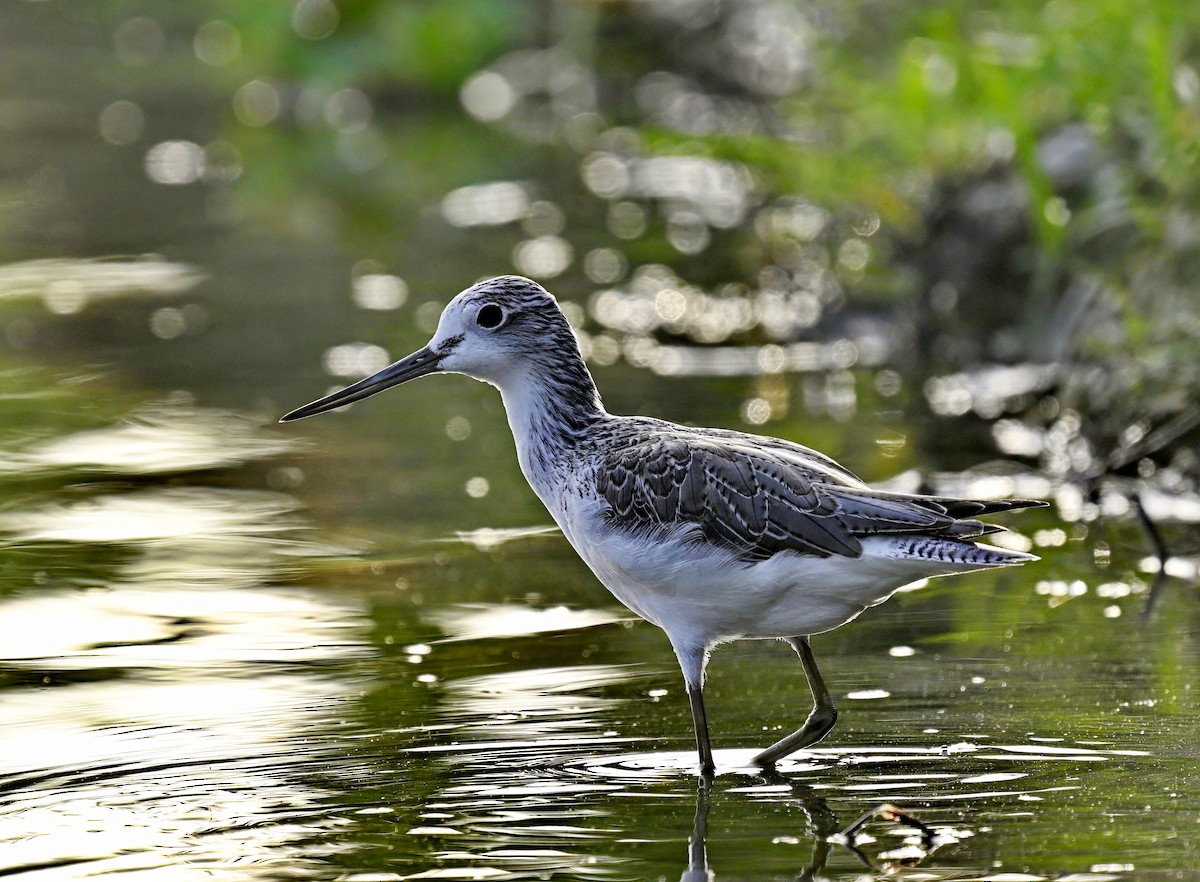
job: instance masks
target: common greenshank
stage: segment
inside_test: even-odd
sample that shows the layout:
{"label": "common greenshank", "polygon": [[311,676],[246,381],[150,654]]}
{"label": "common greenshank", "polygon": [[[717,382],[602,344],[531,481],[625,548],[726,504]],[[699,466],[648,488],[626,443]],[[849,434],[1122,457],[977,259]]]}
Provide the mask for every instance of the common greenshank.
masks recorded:
{"label": "common greenshank", "polygon": [[715,770],[702,694],[707,660],[714,645],[741,637],[785,639],[799,654],[815,703],[801,728],[758,753],[752,761],[763,768],[824,738],[838,715],[808,642],[811,635],[835,629],[887,598],[903,585],[928,577],[1021,564],[1036,557],[979,543],[977,538],[1000,529],[974,519],[978,516],[1043,504],[1029,500],[979,501],[874,491],[830,457],[793,442],[722,429],[688,427],[646,417],[616,416],[605,411],[570,325],[552,295],[530,279],[506,275],[479,283],[458,294],[445,308],[430,344],[369,377],[286,414],[286,422],[330,411],[418,377],[438,372],[461,373],[496,386],[502,397],[524,475],[576,551],[618,601],[666,632],[682,670],[693,716],[701,772],[708,776]]}

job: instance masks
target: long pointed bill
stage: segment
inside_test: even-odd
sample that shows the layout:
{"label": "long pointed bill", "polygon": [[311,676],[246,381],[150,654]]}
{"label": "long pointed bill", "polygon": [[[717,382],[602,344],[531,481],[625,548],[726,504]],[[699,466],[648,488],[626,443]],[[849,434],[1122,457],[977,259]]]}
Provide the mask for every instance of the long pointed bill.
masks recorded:
{"label": "long pointed bill", "polygon": [[386,389],[437,371],[439,363],[443,356],[425,347],[383,369],[377,373],[354,384],[294,410],[282,417],[279,422],[293,421],[317,415],[366,398]]}

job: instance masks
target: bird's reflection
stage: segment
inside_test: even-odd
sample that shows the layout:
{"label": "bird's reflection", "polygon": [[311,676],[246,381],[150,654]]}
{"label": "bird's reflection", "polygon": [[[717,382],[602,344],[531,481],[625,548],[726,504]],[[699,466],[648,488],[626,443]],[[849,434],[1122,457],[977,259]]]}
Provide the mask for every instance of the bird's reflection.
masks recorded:
{"label": "bird's reflection", "polygon": [[[935,830],[908,813],[890,804],[883,804],[865,813],[846,828],[841,826],[836,815],[823,798],[807,785],[780,775],[768,775],[767,780],[774,784],[786,784],[791,790],[792,798],[805,817],[805,832],[812,837],[813,848],[809,864],[795,876],[796,882],[815,882],[826,867],[835,844],[844,848],[872,872],[894,873],[901,868],[915,866],[929,856],[942,844]],[[709,882],[717,877],[709,865],[707,853],[707,825],[711,799],[712,779],[701,777],[698,784],[693,830],[688,842],[688,864],[679,882]],[[903,852],[879,855],[883,860],[878,863],[858,846],[864,826],[876,819],[909,827],[918,835]]]}

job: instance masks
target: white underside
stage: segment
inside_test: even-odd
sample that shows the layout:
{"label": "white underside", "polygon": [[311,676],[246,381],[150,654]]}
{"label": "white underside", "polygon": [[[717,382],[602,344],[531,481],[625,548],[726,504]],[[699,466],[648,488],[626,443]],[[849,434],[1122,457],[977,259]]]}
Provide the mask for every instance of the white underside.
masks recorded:
{"label": "white underside", "polygon": [[602,503],[576,498],[557,512],[552,510],[569,541],[609,591],[635,613],[665,630],[678,651],[697,651],[727,640],[742,638],[781,638],[815,634],[837,628],[892,595],[898,588],[923,578],[981,568],[977,565],[913,558],[897,540],[874,536],[862,540],[863,554],[857,559],[781,553],[761,562],[748,563],[709,543],[690,541],[687,532],[652,540],[610,527],[601,516]]}

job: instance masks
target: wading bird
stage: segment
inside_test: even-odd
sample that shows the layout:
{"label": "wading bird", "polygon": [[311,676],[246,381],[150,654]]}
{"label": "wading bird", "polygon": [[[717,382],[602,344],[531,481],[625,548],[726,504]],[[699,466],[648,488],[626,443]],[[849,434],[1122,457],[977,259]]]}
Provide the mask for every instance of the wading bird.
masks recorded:
{"label": "wading bird", "polygon": [[469,287],[446,305],[430,344],[374,375],[285,415],[284,422],[323,413],[424,375],[440,372],[461,373],[496,386],[501,393],[524,475],[576,551],[619,601],[666,632],[683,672],[693,718],[701,770],[706,776],[715,770],[702,694],[708,653],[718,643],[740,638],[786,639],[798,653],[815,700],[813,709],[799,730],[761,751],[753,761],[762,768],[825,737],[838,716],[809,644],[810,635],[836,629],[911,581],[934,576],[1013,565],[1036,559],[1032,555],[979,544],[976,538],[998,530],[973,518],[1039,504],[1028,500],[978,501],[876,492],[828,456],[793,442],[723,429],[686,427],[657,419],[611,415],[605,410],[571,328],[552,295],[530,279],[505,275]]}

